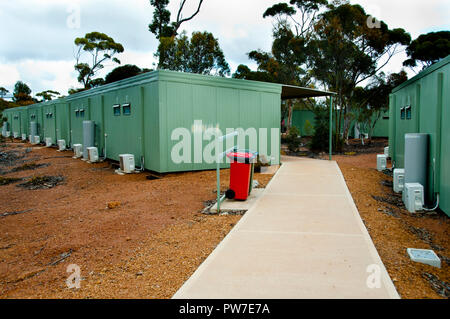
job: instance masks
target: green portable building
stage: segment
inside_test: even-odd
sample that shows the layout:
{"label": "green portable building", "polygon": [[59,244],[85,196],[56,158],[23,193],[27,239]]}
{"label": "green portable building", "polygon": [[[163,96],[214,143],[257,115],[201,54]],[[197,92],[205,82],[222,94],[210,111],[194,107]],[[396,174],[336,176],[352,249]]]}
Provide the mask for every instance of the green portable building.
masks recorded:
{"label": "green portable building", "polygon": [[[313,111],[307,110],[293,110],[292,119],[292,125],[298,128],[302,136],[309,136],[313,135],[314,131],[315,121],[315,115]],[[376,122],[375,126],[372,133],[372,137],[388,137],[389,133],[389,112],[383,112]],[[355,137],[355,130],[354,130],[356,122],[354,120],[350,126],[349,135]],[[373,120],[375,120],[377,115],[373,115]],[[367,130],[362,130],[365,134]],[[333,123],[334,126],[334,120]],[[343,125],[340,126],[343,127]]]}
{"label": "green portable building", "polygon": [[[239,134],[231,146],[237,144],[239,148],[252,150],[267,156],[271,164],[278,164],[280,151],[280,104],[282,99],[286,99],[332,95],[333,93],[311,89],[271,83],[217,77],[162,70],[157,70],[74,94],[62,99],[27,106],[27,130],[32,120],[38,124],[38,133],[43,143],[46,137],[52,137],[52,143],[65,138],[67,145],[83,144],[85,135],[83,121],[94,121],[93,146],[97,146],[100,156],[119,161],[119,154],[133,154],[138,167],[162,173],[169,172],[199,170],[215,168],[215,143],[216,137],[238,130]],[[226,149],[227,143],[222,143],[219,153]],[[12,118],[7,121],[12,124]]]}
{"label": "green portable building", "polygon": [[433,65],[393,90],[390,96],[389,152],[395,166],[399,168],[404,167],[405,133],[427,133],[429,137],[428,141],[427,182],[426,188],[427,192],[426,196],[429,203],[435,200],[438,193],[440,199],[439,208],[450,216],[450,160],[450,104],[450,55]]}
{"label": "green portable building", "polygon": [[[321,91],[278,84],[208,76],[163,70],[157,70],[96,88],[74,94],[66,98],[70,115],[70,145],[83,143],[83,121],[90,120],[95,122],[95,143],[101,155],[114,160],[119,160],[119,154],[134,154],[136,165],[158,172],[168,172],[198,170],[215,168],[215,164],[204,159],[202,154],[194,154],[195,146],[201,145],[203,150],[213,139],[213,135],[205,139],[203,134],[209,129],[219,129],[223,134],[239,128],[245,138],[237,140],[240,148],[249,148],[272,158],[271,164],[279,164],[279,154],[280,104],[282,99],[330,95],[330,93]],[[178,162],[173,160],[172,153],[175,147],[182,139],[178,132],[189,132],[188,148],[182,151],[189,153],[187,161]],[[250,145],[251,128],[260,138],[255,145]],[[261,139],[269,141],[267,149],[262,146]]]}

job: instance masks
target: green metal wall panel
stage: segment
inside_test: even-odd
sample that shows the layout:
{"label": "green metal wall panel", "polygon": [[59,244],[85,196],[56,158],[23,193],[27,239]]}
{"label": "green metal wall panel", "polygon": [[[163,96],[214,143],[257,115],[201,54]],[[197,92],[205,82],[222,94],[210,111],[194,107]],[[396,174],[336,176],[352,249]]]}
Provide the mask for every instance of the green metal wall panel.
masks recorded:
{"label": "green metal wall panel", "polygon": [[[90,113],[89,98],[85,97],[73,100],[69,103],[70,115],[70,144],[71,148],[74,144],[83,144],[83,124],[82,124],[84,120],[90,120]],[[82,112],[84,109],[84,114]]]}
{"label": "green metal wall panel", "polygon": [[[161,160],[160,171],[178,171],[211,169],[215,168],[215,163],[207,163],[199,157],[195,158],[194,150],[197,142],[205,147],[214,139],[206,140],[201,138],[203,132],[209,128],[219,128],[222,134],[226,134],[227,130],[242,129],[244,133],[250,128],[254,128],[258,138],[260,128],[268,128],[268,140],[271,141],[271,128],[280,129],[280,99],[281,87],[277,85],[262,87],[245,87],[245,82],[233,82],[227,87],[222,78],[217,82],[208,77],[197,78],[190,75],[184,75],[184,79],[180,79],[180,74],[165,73],[166,78],[159,80],[160,90],[160,119],[161,125],[160,136],[161,140],[160,145]],[[183,128],[191,132],[190,151],[191,163],[176,163],[172,161],[171,154],[172,149],[180,140],[171,140],[172,131],[177,128]],[[243,139],[236,139],[240,148],[250,148],[261,153],[259,143],[257,139],[255,145],[250,145],[250,138],[242,133]],[[272,163],[277,165],[279,150],[279,136],[277,136],[276,150],[267,150],[274,152],[276,158]],[[200,132],[194,125],[196,120],[201,122]],[[200,134],[200,138],[196,138],[196,134]],[[170,78],[174,74],[177,78]]]}
{"label": "green metal wall panel", "polygon": [[45,138],[51,138],[52,142],[52,144],[56,144],[56,115],[57,111],[55,105],[53,104],[44,104],[43,106],[42,104],[43,114],[43,138],[44,138],[43,142],[45,142]]}
{"label": "green metal wall panel", "polygon": [[[143,136],[142,117],[142,108],[141,91],[139,86],[115,90],[107,93],[104,97],[105,132],[107,135],[106,144],[107,142],[107,157],[119,161],[119,154],[133,154],[135,157],[135,164],[141,166],[141,156],[143,156],[142,141]],[[123,104],[130,104],[131,111],[130,115],[124,115],[123,109]],[[114,105],[120,105],[120,115],[114,115]]]}
{"label": "green metal wall panel", "polygon": [[69,126],[69,108],[68,104],[64,99],[60,99],[55,105],[56,111],[56,144],[57,140],[59,140],[63,139],[68,144],[70,139]]}

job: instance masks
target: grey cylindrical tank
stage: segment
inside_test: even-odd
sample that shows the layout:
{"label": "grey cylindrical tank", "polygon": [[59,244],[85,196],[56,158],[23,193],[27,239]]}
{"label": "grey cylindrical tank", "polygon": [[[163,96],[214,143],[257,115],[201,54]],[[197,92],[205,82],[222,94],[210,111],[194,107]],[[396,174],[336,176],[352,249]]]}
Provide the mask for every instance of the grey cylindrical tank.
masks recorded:
{"label": "grey cylindrical tank", "polygon": [[30,132],[29,136],[30,135],[32,140],[30,140],[30,143],[33,143],[34,141],[35,136],[39,135],[38,134],[37,126],[37,122],[32,121],[31,123],[30,121]]}
{"label": "grey cylindrical tank", "polygon": [[405,167],[405,183],[420,183],[424,188],[424,192],[426,195],[427,169],[427,164],[428,138],[428,134],[422,133],[409,133],[405,135],[405,161],[404,159]]}
{"label": "grey cylindrical tank", "polygon": [[87,148],[90,147],[94,146],[94,141],[95,143],[94,137],[95,129],[95,125],[94,121],[83,121],[83,159],[88,159],[88,153]]}

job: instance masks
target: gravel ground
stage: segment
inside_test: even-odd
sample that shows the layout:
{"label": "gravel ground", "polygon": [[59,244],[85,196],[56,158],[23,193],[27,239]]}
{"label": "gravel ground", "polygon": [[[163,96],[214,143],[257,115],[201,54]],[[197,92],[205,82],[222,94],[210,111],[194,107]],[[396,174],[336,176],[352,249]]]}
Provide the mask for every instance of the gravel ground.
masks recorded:
{"label": "gravel ground", "polygon": [[[382,144],[376,153],[367,154],[358,154],[354,156],[346,156],[338,155],[334,157],[340,167],[356,205],[383,262],[401,297],[411,299],[448,298],[450,278],[449,266],[450,248],[450,224],[449,219],[444,213],[440,212],[429,214],[411,214],[405,210],[401,200],[401,196],[393,192],[391,187],[392,177],[376,170],[376,154],[384,153]],[[433,249],[441,258],[442,269],[410,261],[406,251],[407,248],[414,248]]]}
{"label": "gravel ground", "polygon": [[[63,176],[64,182],[49,189],[28,190],[17,186],[19,182],[0,186],[0,298],[168,298],[177,290],[237,222],[241,216],[206,216],[200,213],[206,203],[215,199],[215,171],[209,171],[167,174],[159,179],[147,180],[147,173],[120,176],[115,173],[110,163],[89,164],[80,160],[73,160],[71,152],[58,152],[54,149],[38,147],[25,151],[29,144],[7,143],[0,150],[5,153],[13,150],[17,157],[9,156],[3,167],[4,177],[13,177],[28,181],[37,176]],[[67,289],[65,282],[69,274],[66,270],[69,264],[76,264],[80,267],[82,280],[80,289]],[[22,166],[25,161],[43,165],[31,170],[21,170],[14,172],[12,168]],[[221,170],[222,192],[227,189],[229,170]],[[272,175],[254,174],[262,187],[271,179]]]}

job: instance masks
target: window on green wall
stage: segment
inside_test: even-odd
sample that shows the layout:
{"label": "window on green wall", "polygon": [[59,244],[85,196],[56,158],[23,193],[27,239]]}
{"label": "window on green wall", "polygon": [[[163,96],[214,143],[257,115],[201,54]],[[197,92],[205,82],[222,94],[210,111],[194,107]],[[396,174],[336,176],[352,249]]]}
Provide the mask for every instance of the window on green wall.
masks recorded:
{"label": "window on green wall", "polygon": [[120,114],[120,104],[115,104],[117,105],[113,105],[113,115],[116,116],[120,116],[121,112]]}
{"label": "window on green wall", "polygon": [[124,104],[122,105],[123,109],[123,115],[131,115],[131,105],[129,104]]}
{"label": "window on green wall", "polygon": [[407,106],[405,109],[406,115],[406,119],[409,120],[411,119],[411,105]]}
{"label": "window on green wall", "polygon": [[401,120],[404,120],[405,118],[405,107],[402,107],[400,110],[400,116]]}
{"label": "window on green wall", "polygon": [[84,109],[80,109],[80,117],[84,117],[85,115],[85,110]]}
{"label": "window on green wall", "polygon": [[80,111],[81,110],[77,109],[75,111],[75,116],[78,117],[79,117],[80,113]]}

